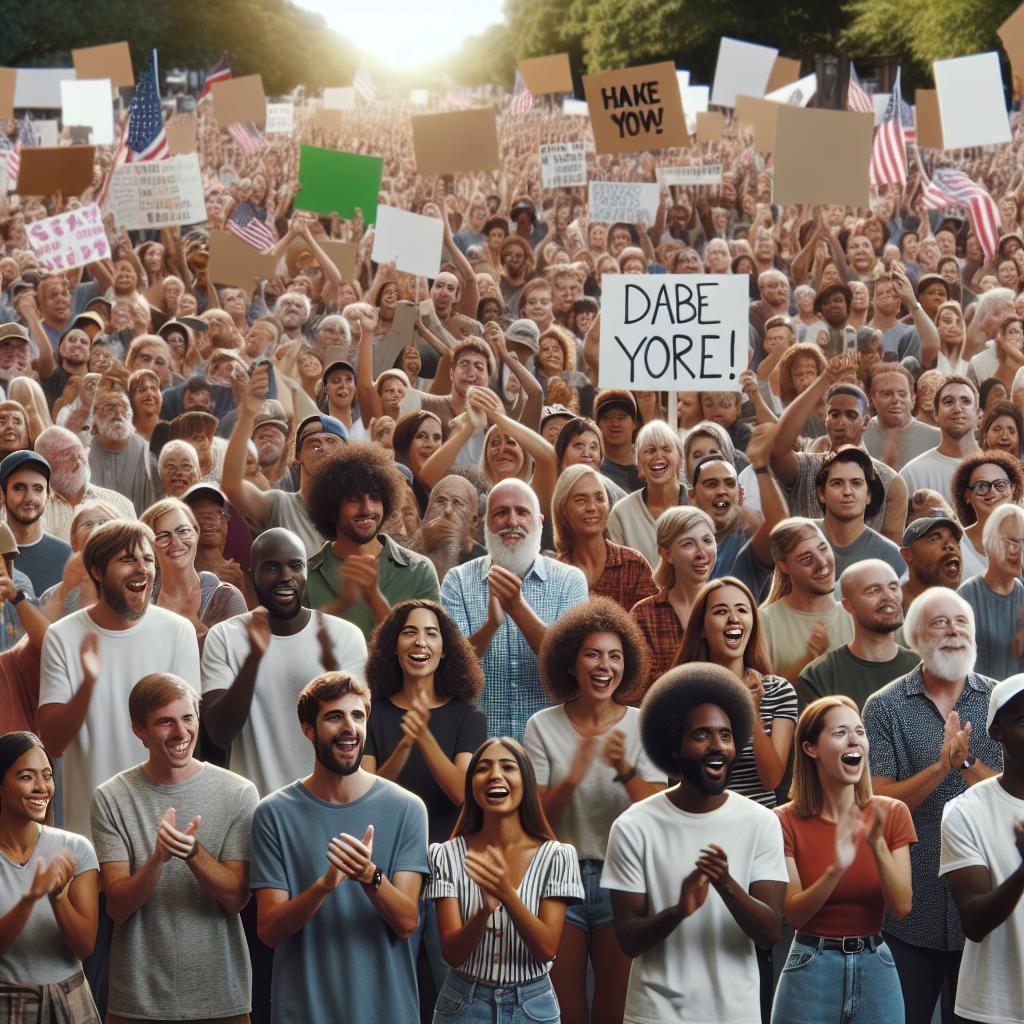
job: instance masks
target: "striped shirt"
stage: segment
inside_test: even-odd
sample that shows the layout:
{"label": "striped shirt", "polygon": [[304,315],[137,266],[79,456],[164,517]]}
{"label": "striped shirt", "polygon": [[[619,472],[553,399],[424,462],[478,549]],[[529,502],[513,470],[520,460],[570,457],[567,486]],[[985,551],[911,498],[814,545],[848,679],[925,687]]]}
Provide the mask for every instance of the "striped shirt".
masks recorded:
{"label": "striped shirt", "polygon": [[[798,717],[798,703],[795,689],[785,678],[766,674],[763,678],[764,690],[760,705],[760,716],[763,730],[770,738],[774,719],[796,722]],[[728,788],[768,807],[776,807],[777,800],[775,792],[765,789],[757,771],[752,739],[737,756],[730,772]]]}
{"label": "striped shirt", "polygon": [[[458,969],[460,974],[489,985],[518,985],[543,977],[550,971],[551,962],[539,962],[528,949],[504,906],[500,905],[492,914],[480,943]],[[584,893],[576,851],[567,844],[548,840],[537,849],[517,890],[519,897],[529,912],[537,916],[543,899],[560,899],[568,903],[582,903]],[[466,841],[462,835],[441,844],[430,846],[430,877],[424,892],[424,899],[456,898],[464,923],[477,913],[483,904],[481,890],[465,871]]]}

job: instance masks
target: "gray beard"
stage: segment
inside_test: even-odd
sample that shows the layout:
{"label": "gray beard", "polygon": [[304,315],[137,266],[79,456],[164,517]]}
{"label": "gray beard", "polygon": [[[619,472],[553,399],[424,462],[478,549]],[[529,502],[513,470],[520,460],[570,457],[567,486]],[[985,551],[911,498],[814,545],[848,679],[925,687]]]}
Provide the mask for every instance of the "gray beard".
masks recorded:
{"label": "gray beard", "polygon": [[462,542],[457,539],[428,550],[423,538],[422,529],[419,529],[409,540],[408,546],[414,551],[427,557],[434,566],[439,580],[443,579],[447,572],[459,564],[459,559],[462,554]]}
{"label": "gray beard", "polygon": [[941,679],[949,681],[962,681],[973,670],[976,658],[976,649],[973,641],[967,650],[951,654],[940,651],[937,644],[927,643],[922,645],[921,655],[925,668],[931,673]]}
{"label": "gray beard", "polygon": [[485,531],[485,540],[487,551],[494,563],[522,578],[528,573],[540,552],[541,546],[541,529],[537,528],[533,533],[529,534],[515,547],[507,545],[498,533],[492,532],[488,527]]}

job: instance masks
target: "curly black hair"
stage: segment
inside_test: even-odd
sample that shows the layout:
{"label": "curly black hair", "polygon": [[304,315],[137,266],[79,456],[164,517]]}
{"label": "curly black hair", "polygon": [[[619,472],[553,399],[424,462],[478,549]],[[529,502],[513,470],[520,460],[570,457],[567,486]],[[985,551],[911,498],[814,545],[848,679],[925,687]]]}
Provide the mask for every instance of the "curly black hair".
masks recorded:
{"label": "curly black hair", "polygon": [[384,700],[400,691],[403,685],[403,674],[397,658],[397,640],[409,616],[415,609],[423,609],[433,612],[437,619],[443,647],[443,656],[434,677],[434,685],[438,695],[462,700],[470,704],[476,704],[484,684],[483,671],[473,647],[440,605],[433,601],[421,599],[403,601],[395,606],[385,620],[375,627],[369,639],[365,672],[374,701]]}
{"label": "curly black hair", "polygon": [[575,698],[580,691],[574,671],[576,659],[585,637],[590,634],[606,632],[616,634],[623,644],[624,666],[622,679],[612,698],[617,703],[625,705],[636,702],[643,694],[649,674],[649,657],[647,645],[637,623],[617,602],[605,597],[593,597],[572,607],[558,618],[546,631],[539,653],[539,664],[541,679],[552,702],[558,704],[565,703]]}
{"label": "curly black hair", "polygon": [[1018,504],[1024,495],[1024,466],[1019,459],[1009,453],[999,449],[989,449],[965,457],[953,473],[950,485],[953,508],[961,524],[966,527],[974,524],[977,520],[974,510],[967,501],[966,496],[971,474],[980,466],[989,464],[997,466],[1005,472],[1011,484],[1011,500]]}
{"label": "curly black hair", "polygon": [[660,677],[646,694],[641,710],[640,729],[644,749],[656,767],[672,778],[680,775],[678,759],[685,719],[694,708],[703,704],[712,704],[722,708],[731,722],[736,753],[743,750],[751,739],[754,717],[753,704],[749,692],[730,670],[712,663],[697,662],[671,669]]}
{"label": "curly black hair", "polygon": [[400,501],[403,478],[396,469],[391,455],[378,445],[366,442],[350,442],[341,446],[336,454],[316,474],[307,503],[307,509],[311,520],[325,538],[335,538],[337,533],[338,512],[342,502],[355,499],[367,493],[378,495],[383,503],[383,519],[387,518]]}

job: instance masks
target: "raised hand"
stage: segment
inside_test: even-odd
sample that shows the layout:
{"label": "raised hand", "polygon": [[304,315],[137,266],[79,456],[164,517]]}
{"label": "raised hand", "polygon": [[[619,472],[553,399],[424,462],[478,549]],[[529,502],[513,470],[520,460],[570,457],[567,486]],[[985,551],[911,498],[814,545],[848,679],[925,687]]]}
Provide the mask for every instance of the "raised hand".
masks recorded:
{"label": "raised hand", "polygon": [[405,737],[414,742],[420,741],[429,730],[430,710],[428,699],[421,690],[416,695],[413,701],[413,706],[405,712],[400,721],[400,727]]}

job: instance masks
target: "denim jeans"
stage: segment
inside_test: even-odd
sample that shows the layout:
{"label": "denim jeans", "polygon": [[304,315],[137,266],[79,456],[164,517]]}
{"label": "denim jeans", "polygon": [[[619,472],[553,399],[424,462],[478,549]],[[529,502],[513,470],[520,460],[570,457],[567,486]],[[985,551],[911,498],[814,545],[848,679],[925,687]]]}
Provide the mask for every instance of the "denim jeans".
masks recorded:
{"label": "denim jeans", "polygon": [[836,949],[823,949],[820,942],[814,945],[794,940],[776,990],[771,1024],[896,1024],[904,1019],[904,1004],[894,959],[884,942],[873,951],[866,947],[859,953],[848,954]]}
{"label": "denim jeans", "polygon": [[494,986],[468,980],[454,971],[450,971],[440,993],[435,1007],[434,1024],[550,1024],[559,1024],[560,1010],[549,976],[545,976],[520,985]]}
{"label": "denim jeans", "polygon": [[585,859],[578,862],[585,893],[584,903],[567,905],[565,922],[579,928],[592,937],[596,932],[613,924],[613,915],[610,891],[599,886],[604,861]]}

